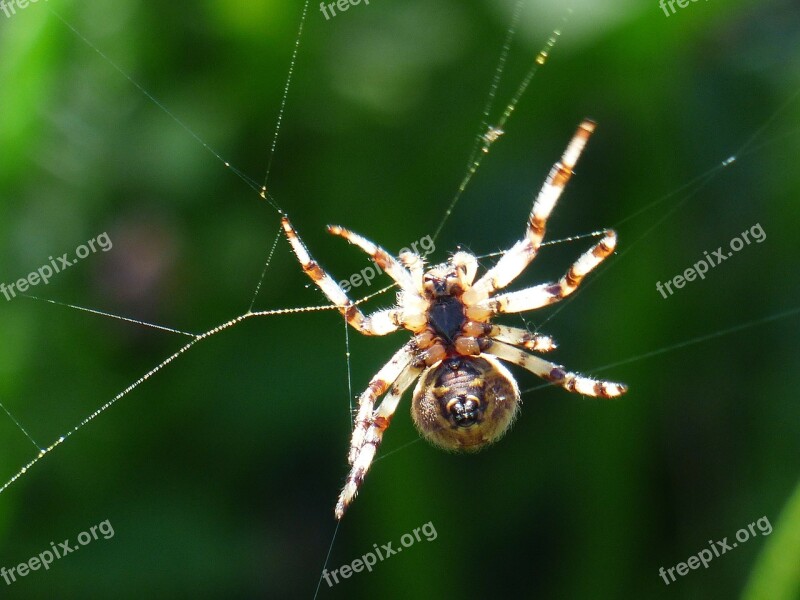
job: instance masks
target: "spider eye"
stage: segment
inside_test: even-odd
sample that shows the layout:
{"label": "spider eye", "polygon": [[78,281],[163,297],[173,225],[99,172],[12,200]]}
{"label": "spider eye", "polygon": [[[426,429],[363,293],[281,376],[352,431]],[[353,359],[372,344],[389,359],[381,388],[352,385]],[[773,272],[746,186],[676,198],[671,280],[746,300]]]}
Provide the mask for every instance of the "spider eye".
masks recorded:
{"label": "spider eye", "polygon": [[429,368],[422,374],[415,390],[412,405],[412,416],[420,434],[433,444],[449,450],[466,451],[476,451],[497,440],[506,432],[513,421],[519,406],[519,391],[510,374],[495,358],[484,356],[460,356],[447,359]]}

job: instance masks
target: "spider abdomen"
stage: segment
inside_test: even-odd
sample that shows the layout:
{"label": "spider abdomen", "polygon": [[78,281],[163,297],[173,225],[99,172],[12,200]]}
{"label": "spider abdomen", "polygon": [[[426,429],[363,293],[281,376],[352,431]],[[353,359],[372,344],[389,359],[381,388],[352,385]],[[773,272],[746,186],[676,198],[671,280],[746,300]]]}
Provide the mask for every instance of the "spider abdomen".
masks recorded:
{"label": "spider abdomen", "polygon": [[421,435],[430,442],[445,449],[457,451],[476,451],[497,440],[506,432],[516,416],[519,405],[519,390],[510,373],[496,360],[489,356],[483,355],[478,357],[466,356],[452,356],[430,367],[421,375],[412,400],[412,417]]}

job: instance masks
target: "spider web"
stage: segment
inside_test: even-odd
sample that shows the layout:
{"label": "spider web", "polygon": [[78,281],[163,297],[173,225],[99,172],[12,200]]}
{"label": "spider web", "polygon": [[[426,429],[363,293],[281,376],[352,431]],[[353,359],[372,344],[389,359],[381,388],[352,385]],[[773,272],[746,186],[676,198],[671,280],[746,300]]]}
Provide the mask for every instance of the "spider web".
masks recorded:
{"label": "spider web", "polygon": [[[254,310],[264,282],[269,280],[270,267],[282,242],[280,230],[269,236],[266,260],[256,283],[246,312],[200,333],[196,333],[56,300],[30,295],[32,299],[100,316],[128,322],[143,328],[150,328],[190,339],[177,350],[50,443],[41,443],[32,436],[24,421],[2,404],[0,408],[36,449],[36,455],[0,488],[0,493],[4,493],[40,461],[119,401],[184,355],[197,344],[251,319],[334,310],[331,305],[323,304],[262,310]],[[639,209],[610,226],[618,228],[663,206],[669,206],[634,239],[624,240],[616,257],[586,281],[576,294],[558,305],[536,328],[549,324],[621,261],[629,257],[628,253],[654,232],[668,224],[671,218],[721,174],[746,158],[758,154],[765,147],[797,133],[797,128],[763,139],[774,123],[792,107],[800,94],[799,89],[770,115],[735,152],[663,197],[644,203]],[[493,143],[499,138],[490,134],[502,129],[522,98],[538,66],[543,64],[554,44],[560,28],[547,43],[512,95],[511,101],[495,122],[491,116],[524,3],[520,1],[515,6],[512,22],[507,31],[480,125],[464,176],[434,232],[437,239],[458,206],[463,194]],[[260,185],[228,161],[164,104],[131,77],[76,28],[54,11],[54,15],[77,36],[204,148],[262,198],[278,215],[284,212],[268,186],[286,107],[291,95],[291,86],[308,12],[308,1],[303,5],[299,28],[293,45],[288,76],[281,96],[279,112],[270,145],[264,180]],[[800,307],[792,307],[764,316],[757,316],[658,348],[641,352],[594,369],[582,369],[589,375],[620,365],[627,364],[798,315]],[[349,424],[353,398],[352,361],[349,331],[344,327],[344,355],[350,408],[346,416]],[[391,286],[363,296],[357,303],[364,303],[391,290]],[[378,456],[379,461],[394,455],[417,441],[417,439]],[[593,233],[565,238],[561,242],[587,239],[599,234]],[[333,532],[326,565],[336,539],[337,525]],[[545,386],[534,386],[525,390],[525,394]],[[485,253],[482,258],[489,259],[497,253]],[[549,241],[548,246],[559,242]]]}

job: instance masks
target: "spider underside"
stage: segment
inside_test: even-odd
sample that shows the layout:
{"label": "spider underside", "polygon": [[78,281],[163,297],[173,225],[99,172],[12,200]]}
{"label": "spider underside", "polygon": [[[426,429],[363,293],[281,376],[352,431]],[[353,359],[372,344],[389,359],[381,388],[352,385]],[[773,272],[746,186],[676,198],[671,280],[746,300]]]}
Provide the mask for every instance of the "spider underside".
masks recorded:
{"label": "spider underside", "polygon": [[411,415],[421,435],[437,446],[454,451],[476,451],[499,439],[509,428],[518,411],[520,394],[516,381],[500,360],[515,364],[562,388],[588,396],[614,398],[627,391],[624,384],[589,379],[528,352],[546,352],[556,348],[552,338],[514,327],[491,323],[494,316],[534,310],[558,301],[575,291],[583,278],[615,250],[616,232],[607,229],[600,241],[579,257],[560,280],[494,296],[520,275],[536,255],[544,237],[546,223],[596,125],[591,120],[583,120],[559,161],[554,165],[533,204],[525,236],[502,255],[498,262],[475,281],[479,264],[474,255],[459,250],[445,263],[426,269],[422,256],[404,252],[397,259],[362,236],[337,226],[328,226],[328,230],[362,249],[400,286],[396,306],[365,316],[334,280],[314,261],[287,218],[283,218],[284,231],[303,269],[354,328],[364,335],[385,335],[402,328],[411,331],[414,335],[372,379],[359,399],[348,457],[351,469],[334,511],[339,520],[359,490],[403,393],[418,379],[412,400]]}

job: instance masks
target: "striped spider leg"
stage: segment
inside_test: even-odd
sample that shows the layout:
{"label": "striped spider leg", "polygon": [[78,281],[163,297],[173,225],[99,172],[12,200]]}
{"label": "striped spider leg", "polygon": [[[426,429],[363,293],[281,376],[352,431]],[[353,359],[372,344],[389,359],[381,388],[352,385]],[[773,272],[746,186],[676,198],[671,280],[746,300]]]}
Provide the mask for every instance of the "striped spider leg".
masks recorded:
{"label": "striped spider leg", "polygon": [[615,251],[616,234],[609,230],[597,244],[580,256],[560,280],[494,296],[495,292],[509,285],[535,257],[544,237],[546,222],[562,192],[595,125],[586,119],[579,127],[562,156],[550,172],[533,205],[524,238],[506,251],[495,265],[476,281],[478,261],[470,252],[457,252],[446,262],[426,269],[423,259],[414,253],[404,253],[397,259],[367,239],[335,225],[328,228],[332,234],[341,236],[367,253],[399,286],[396,306],[365,316],[337,284],[312,258],[286,217],[282,220],[285,233],[303,269],[354,328],[366,335],[385,335],[404,327],[415,335],[377,373],[360,396],[348,456],[351,469],[334,511],[340,520],[360,488],[404,392],[417,380],[411,407],[412,418],[421,435],[436,446],[455,451],[477,451],[503,437],[519,411],[520,391],[513,377],[501,361],[519,365],[538,376],[569,391],[596,397],[614,398],[628,390],[625,385],[580,376],[528,352],[548,352],[556,349],[552,338],[514,327],[491,323],[494,316],[531,310],[554,303],[574,292],[585,276]]}
{"label": "striped spider leg", "polygon": [[[330,275],[324,272],[311,257],[288,219],[284,217],[282,221],[285,233],[303,269],[340,311],[350,325],[366,335],[384,335],[403,327],[411,331],[424,330],[426,304],[419,294],[422,270],[424,266],[422,258],[412,253],[403,253],[402,264],[384,250],[359,235],[337,226],[328,226],[329,233],[343,237],[366,252],[400,287],[397,307],[381,311],[365,316]],[[422,364],[415,340],[411,340],[397,352],[389,362],[375,375],[359,398],[348,458],[352,467],[336,507],[336,519],[341,519],[347,506],[354,498],[373,459],[378,446],[403,393],[420,374]],[[376,410],[374,402],[388,391],[390,392]],[[405,264],[409,265],[410,271],[406,269]]]}
{"label": "striped spider leg", "polygon": [[585,119],[579,126],[559,161],[553,166],[534,202],[529,218],[526,236],[503,254],[495,266],[487,271],[464,295],[464,302],[473,304],[490,296],[497,290],[506,286],[519,276],[536,256],[545,234],[547,220],[572,175],[578,160],[596,126],[593,121]]}

